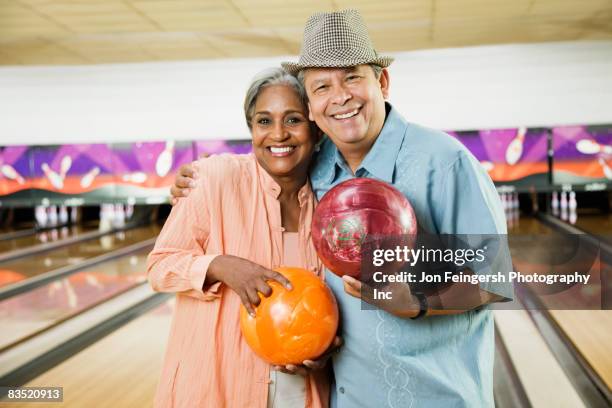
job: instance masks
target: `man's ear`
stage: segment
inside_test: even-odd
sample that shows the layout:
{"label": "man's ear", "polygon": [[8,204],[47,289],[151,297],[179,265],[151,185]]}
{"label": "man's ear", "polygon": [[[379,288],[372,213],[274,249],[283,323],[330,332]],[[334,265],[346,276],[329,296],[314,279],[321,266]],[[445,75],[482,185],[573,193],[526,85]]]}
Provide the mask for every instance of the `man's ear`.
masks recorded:
{"label": "man's ear", "polygon": [[379,80],[379,84],[380,84],[383,97],[386,101],[389,97],[389,89],[390,79],[388,70],[385,67],[381,72]]}
{"label": "man's ear", "polygon": [[310,102],[308,102],[308,117],[310,121],[314,122],[315,120],[312,114],[312,111]]}

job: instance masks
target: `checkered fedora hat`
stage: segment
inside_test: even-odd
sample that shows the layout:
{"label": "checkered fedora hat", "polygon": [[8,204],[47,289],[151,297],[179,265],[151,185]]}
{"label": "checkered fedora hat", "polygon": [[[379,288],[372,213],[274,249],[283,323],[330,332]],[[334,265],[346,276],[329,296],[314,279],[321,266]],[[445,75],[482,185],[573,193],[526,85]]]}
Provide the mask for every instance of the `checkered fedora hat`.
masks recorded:
{"label": "checkered fedora hat", "polygon": [[384,68],[390,65],[393,60],[392,57],[378,55],[373,46],[363,19],[357,10],[350,9],[337,12],[325,13],[327,12],[316,13],[311,16],[306,24],[300,57],[298,62],[282,62],[282,67],[291,74],[295,75],[304,68],[323,67],[348,67],[363,64],[374,64]]}

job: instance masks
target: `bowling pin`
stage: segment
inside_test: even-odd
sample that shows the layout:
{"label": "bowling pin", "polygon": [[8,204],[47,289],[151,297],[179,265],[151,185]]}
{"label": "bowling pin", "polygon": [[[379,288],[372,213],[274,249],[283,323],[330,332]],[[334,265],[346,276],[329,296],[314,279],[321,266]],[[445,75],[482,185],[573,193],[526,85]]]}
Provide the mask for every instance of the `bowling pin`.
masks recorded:
{"label": "bowling pin", "polygon": [[596,154],[601,153],[608,154],[612,154],[612,146],[599,144],[593,140],[589,139],[580,139],[576,144],[576,148],[580,153],[588,155]]}
{"label": "bowling pin", "polygon": [[570,210],[576,210],[577,206],[576,194],[573,190],[569,193],[569,197],[568,206]]}
{"label": "bowling pin", "polygon": [[553,191],[552,196],[551,206],[552,206],[553,215],[558,215],[559,206],[559,202],[558,195],[556,191]]}
{"label": "bowling pin", "polygon": [[107,204],[101,204],[100,209],[100,214],[99,229],[104,231],[107,230],[111,229],[112,225],[112,216],[109,211],[109,205]]}
{"label": "bowling pin", "polygon": [[60,172],[59,174],[62,179],[65,179],[67,173],[71,167],[72,163],[72,160],[70,156],[64,156],[61,161],[60,166]]}
{"label": "bowling pin", "polygon": [[570,208],[569,213],[569,220],[570,224],[574,225],[577,221],[577,212],[575,208],[573,209]]}
{"label": "bowling pin", "polygon": [[517,163],[520,159],[522,155],[523,151],[523,146],[526,132],[528,128],[522,127],[517,130],[516,137],[510,142],[507,148],[506,153],[506,161],[509,165],[513,165]]}
{"label": "bowling pin", "polygon": [[125,215],[127,220],[130,220],[133,214],[134,210],[134,205],[132,204],[127,204],[126,207]]}
{"label": "bowling pin", "polygon": [[162,152],[158,157],[156,163],[156,172],[159,177],[165,177],[171,169],[173,163],[174,141],[167,141],[165,148]]}
{"label": "bowling pin", "polygon": [[568,219],[568,208],[566,207],[561,209],[561,218],[563,221],[567,221]]}
{"label": "bowling pin", "polygon": [[563,211],[563,209],[567,209],[568,207],[567,192],[564,191],[562,192],[561,193],[560,207]]}
{"label": "bowling pin", "polygon": [[37,223],[37,225],[41,228],[45,228],[47,224],[47,212],[44,206],[36,206],[35,212],[35,216]]}
{"label": "bowling pin", "polygon": [[54,205],[48,207],[48,222],[49,226],[53,227],[57,225],[58,221],[57,207]]}
{"label": "bowling pin", "polygon": [[604,174],[604,175],[608,180],[612,180],[612,170],[603,157],[599,157],[598,162],[599,160],[599,163],[602,167]]}
{"label": "bowling pin", "polygon": [[123,181],[129,182],[140,183],[144,183],[147,179],[147,174],[143,172],[132,172],[134,173],[129,173],[122,176]]}
{"label": "bowling pin", "polygon": [[14,167],[8,164],[3,164],[1,168],[1,171],[4,176],[8,179],[12,180],[17,181],[18,184],[23,185],[25,182],[24,178],[14,169]]}
{"label": "bowling pin", "polygon": [[90,187],[94,180],[100,172],[100,168],[96,166],[95,166],[81,178],[80,184],[82,188],[86,188]]}
{"label": "bowling pin", "polygon": [[72,206],[70,212],[70,220],[72,224],[76,224],[77,222],[77,217],[78,215],[76,206]]}
{"label": "bowling pin", "polygon": [[50,234],[52,241],[57,241],[59,237],[58,230],[56,229],[52,229],[50,232]]}
{"label": "bowling pin", "polygon": [[47,163],[42,163],[41,167],[48,180],[49,180],[51,184],[54,188],[59,190],[63,188],[64,184],[64,181],[62,177],[57,173],[51,169]]}
{"label": "bowling pin", "polygon": [[64,225],[68,223],[68,212],[66,206],[62,205],[61,207],[60,205],[59,216],[59,223],[62,225]]}
{"label": "bowling pin", "polygon": [[61,238],[64,239],[68,238],[69,234],[69,229],[65,226],[61,228],[60,231]]}
{"label": "bowling pin", "polygon": [[115,228],[120,228],[124,226],[125,224],[125,211],[124,213],[123,205],[119,203],[120,204],[115,204],[114,209],[114,219],[113,224]]}

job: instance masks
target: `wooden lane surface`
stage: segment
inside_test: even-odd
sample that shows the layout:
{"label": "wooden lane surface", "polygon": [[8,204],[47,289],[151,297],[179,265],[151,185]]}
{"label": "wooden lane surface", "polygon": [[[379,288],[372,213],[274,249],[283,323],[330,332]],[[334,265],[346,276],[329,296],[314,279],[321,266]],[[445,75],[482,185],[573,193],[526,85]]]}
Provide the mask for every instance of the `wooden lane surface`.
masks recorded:
{"label": "wooden lane surface", "polygon": [[[16,408],[105,407],[122,408],[135,407],[144,408],[153,406],[153,399],[160,373],[171,321],[174,300],[172,299],[131,322],[28,383],[24,386],[63,386],[64,398],[63,403],[45,403],[37,402],[10,404]],[[0,408],[9,404],[0,403]]]}
{"label": "wooden lane surface", "polygon": [[76,265],[86,259],[88,259],[155,237],[159,234],[161,227],[155,224],[133,228],[123,232],[112,233],[98,238],[75,243],[49,251],[39,253],[29,256],[4,262],[0,262],[0,285],[3,285],[2,280],[3,271],[10,271],[22,275],[24,279],[28,277],[37,276],[46,272],[70,265]]}
{"label": "wooden lane surface", "polygon": [[[612,310],[550,310],[550,314],[585,360],[608,387],[612,390],[612,353],[610,349],[612,345]],[[521,218],[518,227],[512,229],[509,234],[553,234],[558,233],[534,218]]]}
{"label": "wooden lane surface", "polygon": [[612,243],[612,214],[602,215],[583,215],[579,213],[576,221],[575,226],[591,234],[608,243]]}
{"label": "wooden lane surface", "polygon": [[600,377],[607,386],[612,391],[612,310],[551,310],[550,312],[556,322],[566,334],[579,351],[582,356]]}
{"label": "wooden lane surface", "polygon": [[[0,253],[8,252],[12,250],[16,250],[38,245],[42,243],[41,238],[42,233],[37,233],[8,240],[0,241]],[[92,230],[95,228],[87,228],[80,226],[74,226],[70,227],[64,227],[68,234],[66,237],[72,237]],[[54,232],[51,230],[46,230],[44,234],[48,237],[48,241],[52,241],[52,237],[55,236],[58,238],[64,238],[61,232],[61,228],[56,228]]]}

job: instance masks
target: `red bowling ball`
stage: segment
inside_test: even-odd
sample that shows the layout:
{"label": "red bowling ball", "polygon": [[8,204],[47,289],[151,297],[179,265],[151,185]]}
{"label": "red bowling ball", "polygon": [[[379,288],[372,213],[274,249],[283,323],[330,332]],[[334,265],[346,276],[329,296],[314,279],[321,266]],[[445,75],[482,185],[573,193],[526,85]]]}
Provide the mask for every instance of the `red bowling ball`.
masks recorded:
{"label": "red bowling ball", "polygon": [[399,240],[405,244],[414,243],[417,231],[417,222],[412,206],[403,194],[389,184],[369,178],[355,178],[339,184],[326,193],[315,210],[312,225],[312,236],[317,253],[326,267],[338,276],[348,275],[359,279],[362,259],[362,246],[367,241],[375,246],[379,244],[384,247],[383,242],[387,238],[403,236],[410,240]]}

